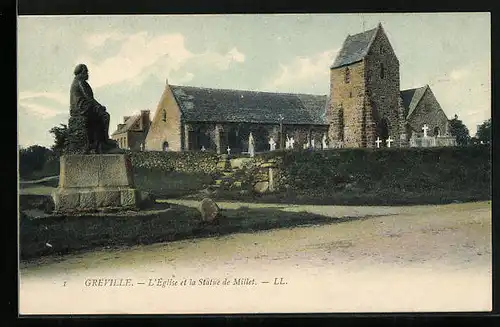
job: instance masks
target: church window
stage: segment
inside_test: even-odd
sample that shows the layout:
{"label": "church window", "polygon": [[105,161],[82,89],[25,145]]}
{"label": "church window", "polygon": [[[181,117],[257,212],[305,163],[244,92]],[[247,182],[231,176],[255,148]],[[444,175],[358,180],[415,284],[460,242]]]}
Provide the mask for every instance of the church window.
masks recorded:
{"label": "church window", "polygon": [[434,136],[440,136],[440,131],[439,127],[435,127],[434,130]]}
{"label": "church window", "polygon": [[345,75],[345,82],[346,84],[350,82],[350,72],[349,68],[346,68]]}
{"label": "church window", "polygon": [[162,121],[166,122],[166,111],[164,108],[162,111]]}
{"label": "church window", "polygon": [[352,98],[352,91],[349,92],[349,97]]}
{"label": "church window", "polygon": [[384,79],[385,75],[385,68],[383,64],[381,62],[380,69],[380,78],[383,79]]}

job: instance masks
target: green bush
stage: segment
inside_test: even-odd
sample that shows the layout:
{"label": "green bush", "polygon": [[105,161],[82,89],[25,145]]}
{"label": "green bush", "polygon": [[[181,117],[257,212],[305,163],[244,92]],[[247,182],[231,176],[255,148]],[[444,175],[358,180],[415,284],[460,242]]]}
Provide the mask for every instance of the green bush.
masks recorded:
{"label": "green bush", "polygon": [[473,188],[478,189],[489,187],[491,171],[491,161],[490,148],[486,146],[471,146],[465,147],[385,149],[335,149],[319,151],[277,151],[263,154],[259,157],[265,160],[275,159],[278,164],[282,174],[292,189],[330,189],[338,185],[344,185],[348,183],[355,183],[367,190],[387,189],[398,190],[411,190]]}

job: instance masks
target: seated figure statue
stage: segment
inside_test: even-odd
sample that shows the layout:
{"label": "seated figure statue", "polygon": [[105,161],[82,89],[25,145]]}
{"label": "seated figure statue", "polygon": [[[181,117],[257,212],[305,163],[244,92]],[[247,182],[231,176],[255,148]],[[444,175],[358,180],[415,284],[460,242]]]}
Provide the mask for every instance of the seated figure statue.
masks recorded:
{"label": "seated figure statue", "polygon": [[108,138],[110,116],[105,107],[94,98],[92,89],[87,82],[89,75],[87,66],[83,64],[78,64],[73,72],[75,76],[70,88],[70,118],[68,126],[69,131],[68,144],[71,152],[89,153],[91,152],[100,153],[110,148],[116,147],[116,143]]}

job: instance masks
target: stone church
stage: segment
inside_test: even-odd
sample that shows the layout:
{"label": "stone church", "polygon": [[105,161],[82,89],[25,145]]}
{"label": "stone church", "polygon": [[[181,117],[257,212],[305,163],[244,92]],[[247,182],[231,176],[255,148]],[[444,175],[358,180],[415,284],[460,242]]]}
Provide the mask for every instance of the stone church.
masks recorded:
{"label": "stone church", "polygon": [[448,119],[428,85],[419,88],[400,91],[400,81],[399,62],[381,24],[376,28],[347,37],[330,70],[330,95],[293,94],[207,88],[171,85],[167,81],[145,140],[145,150],[183,151],[188,150],[207,150],[225,154],[228,148],[233,153],[248,152],[248,139],[251,132],[255,141],[255,151],[266,151],[270,149],[270,142],[276,142],[276,149],[284,148],[285,140],[294,139],[294,148],[323,148],[326,142],[327,147],[364,147],[389,146],[393,147],[426,146],[416,141],[424,134],[435,141],[428,146],[454,145],[453,139],[448,134]]}

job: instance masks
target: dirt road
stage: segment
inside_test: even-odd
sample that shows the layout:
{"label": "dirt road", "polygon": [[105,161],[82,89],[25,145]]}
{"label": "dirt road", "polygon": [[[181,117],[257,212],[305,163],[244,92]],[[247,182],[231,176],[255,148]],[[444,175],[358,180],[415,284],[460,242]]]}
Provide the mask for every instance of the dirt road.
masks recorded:
{"label": "dirt road", "polygon": [[[491,309],[491,204],[486,202],[435,206],[389,207],[281,206],[281,210],[312,212],[332,217],[382,215],[374,218],[354,220],[338,224],[280,229],[248,234],[237,234],[221,237],[133,247],[120,250],[99,251],[59,258],[42,259],[21,265],[20,312],[30,313],[224,313],[247,312],[394,312],[429,311],[483,311]],[[99,278],[109,278],[130,279],[129,286],[99,286]],[[239,206],[270,206],[274,205],[220,203],[221,208],[233,208]],[[197,205],[193,202],[181,201],[186,205]]]}

